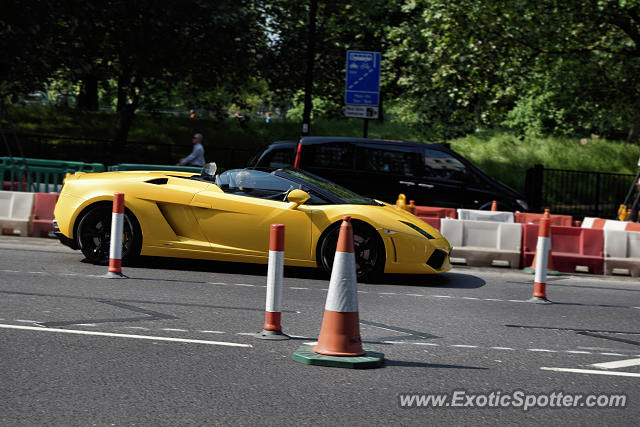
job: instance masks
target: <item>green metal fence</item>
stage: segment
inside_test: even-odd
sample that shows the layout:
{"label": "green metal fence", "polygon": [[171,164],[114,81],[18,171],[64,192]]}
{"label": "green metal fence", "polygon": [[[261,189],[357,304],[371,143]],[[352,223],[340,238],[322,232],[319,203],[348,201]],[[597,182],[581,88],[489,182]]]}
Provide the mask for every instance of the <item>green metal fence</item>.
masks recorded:
{"label": "green metal fence", "polygon": [[52,160],[16,157],[0,157],[0,177],[5,184],[3,188],[15,191],[38,192],[58,192],[67,173],[84,172],[105,172],[105,166],[100,163],[89,163],[73,161]]}

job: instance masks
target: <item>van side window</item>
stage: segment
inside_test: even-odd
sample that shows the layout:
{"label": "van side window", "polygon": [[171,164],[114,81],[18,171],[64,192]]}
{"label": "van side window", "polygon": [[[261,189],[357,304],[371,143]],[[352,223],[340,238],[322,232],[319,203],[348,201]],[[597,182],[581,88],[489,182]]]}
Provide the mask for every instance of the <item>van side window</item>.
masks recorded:
{"label": "van side window", "polygon": [[294,151],[290,148],[286,148],[284,149],[279,149],[273,150],[267,153],[261,160],[259,166],[265,166],[277,168],[287,167],[293,165],[293,157]]}
{"label": "van side window", "polygon": [[444,179],[463,180],[467,173],[465,165],[457,159],[449,154],[438,150],[428,149],[424,149],[424,176]]}
{"label": "van side window", "polygon": [[416,159],[417,153],[411,152],[380,149],[369,147],[357,146],[356,166],[358,170],[381,172],[402,175],[413,175],[413,170],[412,165],[416,164]]}
{"label": "van side window", "polygon": [[332,168],[349,169],[353,169],[353,145],[345,143],[329,143],[327,144],[314,144],[307,146],[303,146],[302,158],[301,161],[303,165],[310,166]]}

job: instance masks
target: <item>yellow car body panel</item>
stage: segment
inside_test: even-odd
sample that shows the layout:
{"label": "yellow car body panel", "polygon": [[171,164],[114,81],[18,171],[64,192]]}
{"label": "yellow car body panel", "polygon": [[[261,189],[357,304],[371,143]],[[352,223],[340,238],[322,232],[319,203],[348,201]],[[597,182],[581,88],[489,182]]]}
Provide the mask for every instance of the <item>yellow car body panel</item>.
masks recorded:
{"label": "yellow car body panel", "polygon": [[[374,228],[383,241],[386,258],[384,273],[428,274],[444,272],[450,269],[448,257],[451,245],[437,230],[415,216],[392,205],[328,204],[304,204],[297,206],[293,203],[225,193],[214,183],[190,178],[194,173],[149,171],[125,171],[127,172],[79,173],[67,177],[54,211],[58,229],[63,236],[73,241],[81,214],[97,203],[111,203],[115,192],[125,193],[125,208],[138,220],[142,233],[141,255],[217,260],[237,262],[268,263],[270,223],[285,223],[285,265],[317,267],[316,249],[323,232],[329,227],[341,221],[343,216],[348,215],[354,220],[365,222]],[[425,263],[437,248],[447,254],[440,268],[434,269]],[[434,237],[428,239],[401,221],[412,224]]]}

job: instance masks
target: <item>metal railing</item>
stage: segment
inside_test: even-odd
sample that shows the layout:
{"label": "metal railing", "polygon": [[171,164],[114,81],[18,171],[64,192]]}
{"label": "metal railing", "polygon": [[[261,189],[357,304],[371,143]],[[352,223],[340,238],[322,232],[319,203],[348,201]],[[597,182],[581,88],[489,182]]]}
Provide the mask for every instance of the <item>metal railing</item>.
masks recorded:
{"label": "metal railing", "polygon": [[[19,156],[20,150],[14,149],[12,155],[17,158],[21,155],[33,158],[56,159],[81,159],[85,162],[96,162],[106,164],[126,163],[155,164],[163,164],[172,165],[192,151],[192,145],[177,144],[149,141],[135,141],[127,142],[117,153],[113,149],[112,140],[108,139],[63,137],[51,135],[6,133],[12,145],[20,144],[22,152]],[[217,147],[208,144],[205,148],[205,158],[209,161],[215,161],[218,165],[227,169],[245,167],[256,150],[255,148]],[[9,156],[0,149],[0,156]]]}
{"label": "metal railing", "polygon": [[634,175],[610,173],[552,169],[545,168],[541,165],[536,165],[535,167],[527,170],[526,181],[526,195],[532,212],[539,212],[546,208],[550,209],[552,213],[572,215],[577,219],[588,216],[615,219],[619,205],[623,202],[628,191],[634,180]]}

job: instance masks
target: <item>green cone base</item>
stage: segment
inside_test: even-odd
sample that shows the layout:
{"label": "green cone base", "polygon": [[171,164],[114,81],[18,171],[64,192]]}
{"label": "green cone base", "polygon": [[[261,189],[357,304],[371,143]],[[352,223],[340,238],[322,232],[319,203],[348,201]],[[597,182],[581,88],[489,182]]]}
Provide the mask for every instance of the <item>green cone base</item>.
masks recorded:
{"label": "green cone base", "polygon": [[380,367],[384,361],[384,354],[366,349],[364,356],[331,356],[319,354],[313,351],[313,346],[307,345],[303,345],[296,350],[293,354],[293,360],[304,364],[320,366],[345,368],[356,369],[366,369]]}

